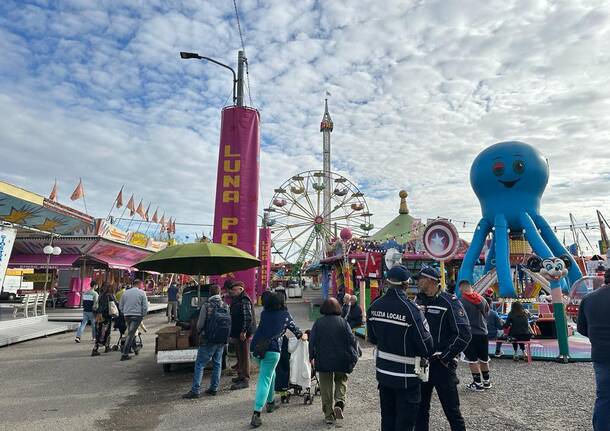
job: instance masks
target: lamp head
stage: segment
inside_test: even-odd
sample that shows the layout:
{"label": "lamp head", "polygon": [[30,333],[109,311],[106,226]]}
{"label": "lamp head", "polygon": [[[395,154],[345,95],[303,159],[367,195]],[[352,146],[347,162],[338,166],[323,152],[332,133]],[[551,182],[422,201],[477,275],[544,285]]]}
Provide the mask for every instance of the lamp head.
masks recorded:
{"label": "lamp head", "polygon": [[53,247],[50,245],[48,245],[43,248],[43,252],[45,255],[49,255],[53,254]]}
{"label": "lamp head", "polygon": [[180,57],[183,59],[197,59],[201,57],[196,53],[186,52],[180,52]]}

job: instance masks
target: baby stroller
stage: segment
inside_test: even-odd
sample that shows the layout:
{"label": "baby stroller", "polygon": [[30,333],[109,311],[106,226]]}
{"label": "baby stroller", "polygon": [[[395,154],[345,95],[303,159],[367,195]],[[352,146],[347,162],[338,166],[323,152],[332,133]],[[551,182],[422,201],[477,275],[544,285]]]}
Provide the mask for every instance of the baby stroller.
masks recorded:
{"label": "baby stroller", "polygon": [[[120,333],[119,337],[116,344],[112,346],[112,351],[123,351],[124,345],[126,341],[125,333],[127,329],[124,317],[121,313],[117,319],[115,319],[115,327]],[[141,332],[147,332],[145,326],[141,323],[136,334],[136,336],[130,352],[136,354],[142,349],[143,345],[142,337],[141,336]]]}
{"label": "baby stroller", "polygon": [[315,371],[313,370],[309,361],[308,342],[302,341],[284,336],[282,344],[282,350],[280,360],[276,369],[276,391],[281,394],[281,401],[284,405],[290,403],[290,398],[294,396],[302,396],[304,404],[312,404],[315,396],[320,394],[319,383]]}

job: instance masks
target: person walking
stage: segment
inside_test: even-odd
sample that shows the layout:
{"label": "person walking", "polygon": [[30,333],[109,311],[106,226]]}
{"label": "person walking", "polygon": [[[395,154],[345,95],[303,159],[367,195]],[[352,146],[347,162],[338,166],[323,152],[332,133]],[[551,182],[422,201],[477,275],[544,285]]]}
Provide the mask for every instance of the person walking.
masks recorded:
{"label": "person walking", "polygon": [[[119,309],[123,314],[127,328],[127,337],[123,347],[121,361],[132,359],[129,354],[135,341],[136,334],[143,319],[148,312],[148,301],[145,293],[143,290],[143,282],[137,278],[133,283],[133,287],[127,289],[121,297],[119,304]],[[140,352],[134,347],[134,352],[136,355]]]}
{"label": "person walking", "polygon": [[280,358],[282,338],[288,329],[299,339],[306,341],[307,337],[296,325],[285,305],[284,295],[278,294],[273,294],[268,296],[264,303],[260,318],[259,325],[252,338],[251,347],[254,357],[259,366],[259,372],[252,415],[250,424],[254,428],[260,427],[262,423],[261,416],[262,409],[266,404],[266,410],[269,414],[274,411],[276,407],[274,396],[275,382],[275,370]]}
{"label": "person walking", "polygon": [[501,339],[504,336],[503,331],[504,322],[497,312],[493,307],[493,296],[487,295],[483,297],[488,303],[490,310],[487,318],[488,340],[491,341],[496,341],[495,353],[494,356],[499,359],[502,355],[502,345],[503,343]]}
{"label": "person walking", "polygon": [[209,292],[210,296],[208,300],[201,308],[197,324],[197,329],[199,336],[199,346],[195,364],[191,390],[182,397],[184,398],[191,399],[200,397],[201,384],[204,368],[211,360],[213,363],[213,368],[209,386],[205,393],[212,396],[217,394],[222,368],[222,359],[224,348],[228,341],[230,333],[231,325],[230,309],[222,300],[220,293],[220,287],[215,284],[210,286]]}
{"label": "person walking", "polygon": [[358,303],[358,299],[355,295],[351,295],[349,299],[350,304],[348,313],[345,317],[351,329],[355,329],[361,327],[363,324],[363,313],[361,308]]}
{"label": "person walking", "polygon": [[342,305],[341,316],[346,319],[350,312],[351,308],[351,297],[352,295],[345,293],[343,296],[343,301]]}
{"label": "person walking", "polygon": [[229,291],[232,300],[230,308],[231,320],[231,340],[234,345],[237,358],[237,371],[238,375],[233,380],[233,384],[230,390],[237,390],[249,387],[250,375],[250,340],[256,327],[254,308],[251,300],[245,291],[243,282],[239,281],[235,281],[230,284]]}
{"label": "person walking", "polygon": [[347,321],[341,317],[341,307],[338,301],[332,297],[325,300],[320,307],[321,317],[315,322],[311,330],[309,340],[309,357],[313,367],[319,374],[319,380],[322,402],[322,408],[327,426],[336,422],[339,427],[344,417],[348,375],[353,371],[359,356],[359,347],[355,337]]}
{"label": "person walking", "polygon": [[168,304],[167,313],[168,323],[176,320],[178,307],[178,296],[179,290],[176,283],[172,282],[167,292],[168,300]]}
{"label": "person walking", "polygon": [[580,334],[588,337],[591,343],[591,354],[595,373],[596,387],[596,398],[593,416],[593,425],[594,431],[610,431],[610,320],[607,315],[610,308],[610,268],[604,272],[604,285],[583,298],[580,305],[577,325],[577,329]]}
{"label": "person walking", "polygon": [[433,352],[433,342],[426,320],[415,303],[408,298],[405,291],[410,275],[406,267],[397,264],[388,271],[386,282],[386,293],[372,302],[367,314],[367,339],[376,346],[376,371],[381,411],[381,431],[412,431],[415,425],[421,396],[421,382],[427,378],[419,371],[426,368],[428,358]]}
{"label": "person walking", "polygon": [[75,343],[80,343],[82,334],[88,322],[90,323],[92,328],[92,339],[96,340],[96,321],[95,312],[98,306],[99,295],[97,291],[97,281],[93,280],[90,283],[90,290],[84,293],[82,302],[83,308],[83,315],[80,326],[77,330],[75,338]]}
{"label": "person walking", "polygon": [[517,361],[519,360],[518,351],[518,346],[522,352],[522,359],[527,362],[527,354],[525,350],[525,345],[518,341],[529,341],[532,335],[529,324],[529,314],[524,308],[521,302],[517,301],[512,303],[511,309],[507,317],[504,327],[508,329],[508,339],[513,340],[513,360]]}
{"label": "person walking", "polygon": [[465,360],[469,365],[473,380],[467,387],[469,389],[473,391],[483,391],[492,387],[490,376],[488,344],[488,339],[487,316],[489,315],[490,309],[488,302],[478,293],[473,290],[472,286],[468,280],[461,280],[458,284],[461,295],[460,301],[468,318],[469,323],[472,336],[470,341],[464,352]]}
{"label": "person walking", "polygon": [[112,325],[112,321],[115,316],[113,311],[117,311],[116,300],[114,296],[113,288],[110,284],[103,282],[100,290],[101,292],[99,296],[98,305],[96,312],[96,318],[97,326],[96,331],[97,335],[94,347],[90,356],[99,356],[100,354],[98,350],[100,346],[105,346],[105,354],[111,351],[110,345]]}
{"label": "person walking", "polygon": [[429,380],[421,385],[422,396],[415,428],[418,431],[428,431],[432,391],[436,389],[437,394],[452,431],[465,431],[465,422],[461,412],[457,387],[459,380],[456,375],[457,361],[456,357],[466,348],[471,339],[470,325],[464,309],[458,298],[443,291],[440,285],[440,273],[435,268],[425,267],[414,277],[417,281],[419,292],[417,296],[417,302],[423,312],[430,327],[430,332],[434,334],[435,352],[430,358]]}

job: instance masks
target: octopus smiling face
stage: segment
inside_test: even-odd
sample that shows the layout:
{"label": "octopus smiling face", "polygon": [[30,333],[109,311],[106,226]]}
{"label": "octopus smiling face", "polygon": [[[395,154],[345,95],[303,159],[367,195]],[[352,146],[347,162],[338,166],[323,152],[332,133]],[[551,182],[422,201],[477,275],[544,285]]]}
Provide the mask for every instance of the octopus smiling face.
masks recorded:
{"label": "octopus smiling face", "polygon": [[513,194],[536,195],[540,198],[548,181],[548,166],[546,161],[535,148],[522,142],[512,141],[508,142],[502,142],[491,146],[479,154],[473,163],[470,174],[471,182],[479,200],[505,193],[509,191]]}

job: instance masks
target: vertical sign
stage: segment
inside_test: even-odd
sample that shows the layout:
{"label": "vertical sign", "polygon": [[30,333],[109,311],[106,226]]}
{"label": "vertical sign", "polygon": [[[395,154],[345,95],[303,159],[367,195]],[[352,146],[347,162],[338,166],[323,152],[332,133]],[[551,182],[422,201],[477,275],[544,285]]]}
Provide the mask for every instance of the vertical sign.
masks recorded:
{"label": "vertical sign", "polygon": [[267,227],[262,227],[259,231],[259,254],[258,256],[261,263],[259,270],[257,288],[257,293],[260,297],[264,291],[269,290],[271,262],[271,229]]}
{"label": "vertical sign", "polygon": [[17,229],[1,226],[0,227],[0,291],[2,287],[12,250],[15,241]]}
{"label": "vertical sign", "polygon": [[[221,126],[215,209],[213,238],[214,242],[236,247],[253,255],[256,255],[257,221],[259,181],[259,113],[254,108],[232,106],[222,109]],[[233,273],[231,277],[245,283],[247,294],[255,301],[255,269]]]}

